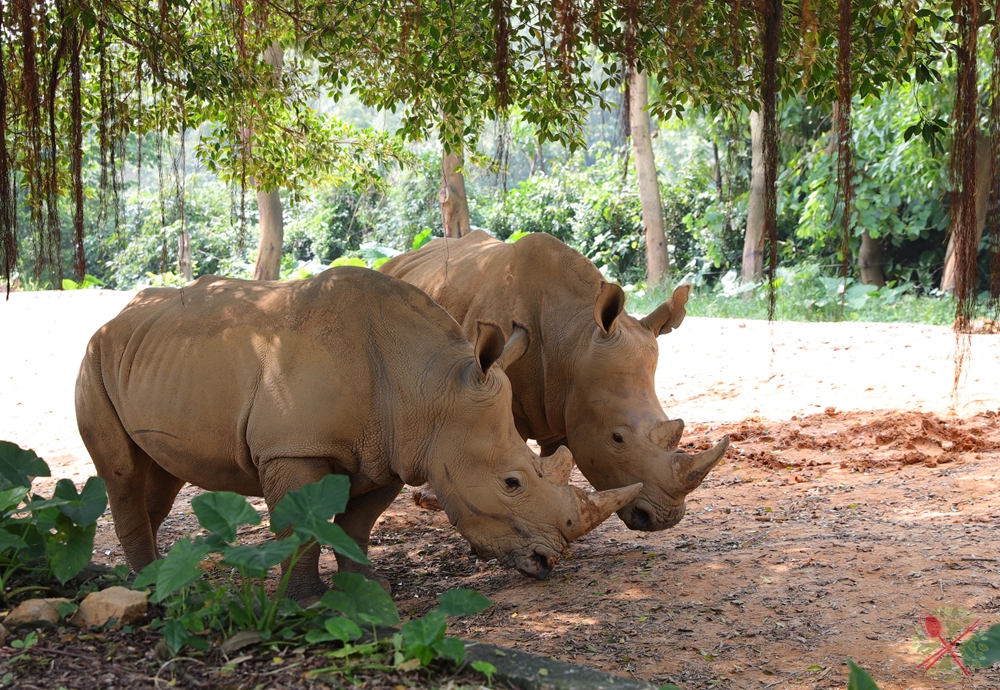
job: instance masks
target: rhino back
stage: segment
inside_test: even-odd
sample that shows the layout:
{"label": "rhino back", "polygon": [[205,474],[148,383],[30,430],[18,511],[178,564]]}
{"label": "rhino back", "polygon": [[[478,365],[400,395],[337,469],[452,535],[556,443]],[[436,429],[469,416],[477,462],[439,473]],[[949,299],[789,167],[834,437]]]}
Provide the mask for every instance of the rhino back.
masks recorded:
{"label": "rhino back", "polygon": [[[398,428],[415,426],[408,398],[418,395],[412,382],[427,380],[436,360],[471,348],[452,319],[417,289],[362,268],[333,269],[310,280],[282,283],[244,281],[204,277],[184,289],[145,291],[99,333],[104,385],[129,435],[168,471],[209,489],[216,483],[230,485],[237,476],[256,477],[256,465],[272,457],[337,457],[349,473],[358,471],[363,458],[384,457]],[[367,467],[366,471],[385,476],[389,469]]]}
{"label": "rhino back", "polygon": [[574,362],[578,361],[576,350],[589,344],[596,325],[593,318],[594,303],[604,281],[601,273],[586,257],[547,233],[532,233],[511,244],[499,241],[479,230],[459,239],[436,239],[416,251],[405,253],[384,264],[379,270],[416,285],[450,313],[461,324],[467,338],[475,338],[478,320],[497,322],[509,337],[514,320],[526,326],[533,337],[527,354],[508,368],[514,399],[514,411],[521,433],[541,441],[557,442],[566,435],[562,393],[573,376]]}

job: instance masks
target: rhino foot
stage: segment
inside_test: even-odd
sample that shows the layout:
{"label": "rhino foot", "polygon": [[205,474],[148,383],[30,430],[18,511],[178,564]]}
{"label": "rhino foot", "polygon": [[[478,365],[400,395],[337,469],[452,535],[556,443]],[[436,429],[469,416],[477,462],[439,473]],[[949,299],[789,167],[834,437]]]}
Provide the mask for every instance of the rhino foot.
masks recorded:
{"label": "rhino foot", "polygon": [[414,504],[427,510],[438,511],[442,511],[443,509],[435,494],[434,490],[428,485],[423,485],[412,490]]}

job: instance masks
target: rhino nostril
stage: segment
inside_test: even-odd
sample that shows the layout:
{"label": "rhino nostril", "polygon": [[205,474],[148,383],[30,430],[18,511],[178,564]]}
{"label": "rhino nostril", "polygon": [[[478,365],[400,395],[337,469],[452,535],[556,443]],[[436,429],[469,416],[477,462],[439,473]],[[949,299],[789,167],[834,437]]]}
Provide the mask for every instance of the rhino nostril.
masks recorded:
{"label": "rhino nostril", "polygon": [[537,579],[542,580],[546,579],[550,573],[552,568],[552,560],[541,554],[542,553],[535,552],[532,557],[532,560],[536,562],[536,567],[534,575]]}
{"label": "rhino nostril", "polygon": [[639,508],[634,508],[632,512],[630,528],[638,530],[650,530],[652,523],[648,512]]}

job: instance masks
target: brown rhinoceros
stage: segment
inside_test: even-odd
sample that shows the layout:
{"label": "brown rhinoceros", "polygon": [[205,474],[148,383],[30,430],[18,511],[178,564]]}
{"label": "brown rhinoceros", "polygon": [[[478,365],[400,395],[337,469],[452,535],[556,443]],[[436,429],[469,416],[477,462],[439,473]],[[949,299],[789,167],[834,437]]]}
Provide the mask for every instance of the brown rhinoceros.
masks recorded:
{"label": "brown rhinoceros", "polygon": [[[511,412],[511,391],[503,369],[525,352],[528,336],[521,328],[506,343],[500,327],[482,323],[473,346],[450,316],[415,287],[365,268],[333,268],[311,279],[292,282],[256,282],[205,276],[183,289],[147,289],[91,338],[77,381],[76,404],[79,431],[106,486],[116,529],[130,567],[137,571],[158,557],[156,534],[183,483],[264,497],[271,510],[284,494],[336,472],[351,479],[351,499],[336,521],[366,552],[373,523],[405,485],[432,484],[450,520],[479,553],[540,579],[546,576],[569,542],[590,530],[633,497],[640,487],[591,494],[565,484],[573,459],[565,448],[552,460],[534,455],[517,434]],[[313,547],[293,569],[288,596],[306,599],[325,590],[318,573],[318,548]],[[337,555],[340,569],[371,572]]]}
{"label": "brown rhinoceros", "polygon": [[606,282],[598,269],[584,256],[546,233],[533,233],[510,245],[477,230],[461,239],[436,239],[418,250],[396,256],[379,269],[416,285],[442,306],[460,323],[467,336],[475,333],[477,320],[491,320],[510,330],[512,321],[524,324],[532,336],[527,354],[506,370],[512,385],[515,422],[521,437],[537,439],[545,456],[565,443],[585,477],[598,489],[621,487],[640,481],[645,486],[635,499],[618,512],[630,529],[653,531],[674,526],[684,515],[686,494],[698,487],[729,446],[728,437],[701,454],[691,455],[678,450],[684,421],[667,419],[655,395],[654,378],[658,356],[657,337],[678,327],[683,319],[690,286],[680,286],[666,302],[640,321],[624,312],[625,292],[618,286]]}

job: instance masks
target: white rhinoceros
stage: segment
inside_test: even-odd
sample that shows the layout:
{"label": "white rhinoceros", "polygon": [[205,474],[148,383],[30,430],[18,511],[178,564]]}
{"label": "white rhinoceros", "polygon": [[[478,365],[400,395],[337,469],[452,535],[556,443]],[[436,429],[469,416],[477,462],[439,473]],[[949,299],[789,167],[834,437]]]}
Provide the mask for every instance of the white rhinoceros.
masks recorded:
{"label": "white rhinoceros", "polygon": [[[146,289],[91,339],[77,379],[76,398],[78,426],[99,474],[106,481],[115,527],[130,566],[137,571],[158,557],[156,534],[183,483],[265,497],[270,509],[287,493],[335,472],[351,479],[351,499],[336,521],[366,552],[372,525],[405,484],[431,483],[450,519],[479,553],[540,579],[545,578],[569,542],[590,530],[633,497],[640,487],[591,494],[565,484],[573,458],[566,449],[545,460],[528,450],[514,428],[509,381],[502,370],[526,351],[527,333],[518,329],[507,343],[499,326],[480,324],[473,347],[452,318],[418,289],[372,270],[344,267],[296,282],[255,282],[205,276],[183,289]],[[312,548],[293,569],[288,595],[302,600],[325,590],[318,573],[318,548]],[[371,571],[337,555],[340,569]]]}
{"label": "white rhinoceros", "polygon": [[565,443],[580,469],[595,488],[608,489],[642,482],[644,490],[618,513],[630,529],[653,531],[674,526],[684,515],[686,495],[698,487],[729,446],[728,437],[704,452],[693,456],[677,449],[684,427],[681,419],[668,420],[658,401],[654,383],[658,354],[657,337],[678,327],[683,319],[690,286],[684,285],[648,316],[639,321],[624,312],[625,294],[619,286],[608,283],[589,259],[548,234],[534,232],[512,244],[499,241],[479,230],[459,239],[438,239],[386,262],[379,270],[417,285],[458,320],[467,336],[475,334],[479,319],[501,324],[508,333],[514,320],[526,327],[532,338],[526,355],[506,370],[512,384],[514,421],[522,437],[536,439],[546,456]]}

